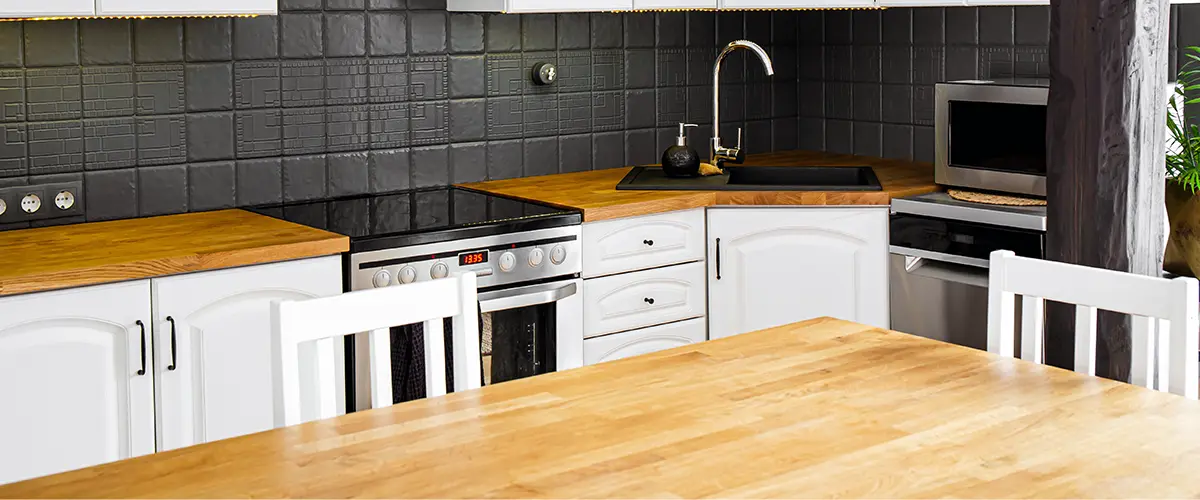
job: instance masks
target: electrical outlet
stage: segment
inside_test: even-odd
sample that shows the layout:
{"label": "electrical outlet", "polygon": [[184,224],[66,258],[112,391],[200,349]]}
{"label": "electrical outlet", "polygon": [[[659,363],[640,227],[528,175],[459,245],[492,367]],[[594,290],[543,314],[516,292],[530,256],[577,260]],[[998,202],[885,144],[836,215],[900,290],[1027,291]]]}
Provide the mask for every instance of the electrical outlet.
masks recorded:
{"label": "electrical outlet", "polygon": [[24,212],[31,215],[36,214],[42,206],[40,194],[35,192],[29,192],[21,199],[21,207]]}
{"label": "electrical outlet", "polygon": [[6,206],[6,210],[0,211],[0,223],[31,221],[83,215],[82,181],[72,181],[46,184],[0,188],[0,202]]}

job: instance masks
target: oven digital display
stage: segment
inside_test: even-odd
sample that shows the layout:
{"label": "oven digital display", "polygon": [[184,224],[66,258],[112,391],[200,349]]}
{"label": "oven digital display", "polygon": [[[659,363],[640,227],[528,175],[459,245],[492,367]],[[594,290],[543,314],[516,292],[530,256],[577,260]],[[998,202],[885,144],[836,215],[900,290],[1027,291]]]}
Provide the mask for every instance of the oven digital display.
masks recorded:
{"label": "oven digital display", "polygon": [[471,252],[459,254],[459,266],[464,266],[484,263],[488,262],[488,250],[480,250]]}

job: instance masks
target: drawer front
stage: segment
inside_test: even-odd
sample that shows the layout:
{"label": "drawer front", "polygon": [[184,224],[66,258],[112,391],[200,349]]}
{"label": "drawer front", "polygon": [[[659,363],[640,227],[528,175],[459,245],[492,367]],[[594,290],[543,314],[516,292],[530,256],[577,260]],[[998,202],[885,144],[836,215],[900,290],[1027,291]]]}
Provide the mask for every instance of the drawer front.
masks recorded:
{"label": "drawer front", "polygon": [[704,316],[706,302],[704,264],[700,262],[692,263],[588,280],[584,281],[584,338]]}
{"label": "drawer front", "polygon": [[625,358],[705,341],[706,337],[706,323],[704,318],[693,319],[587,339],[584,342],[584,364],[588,365]]}
{"label": "drawer front", "polygon": [[701,208],[645,216],[587,223],[582,226],[583,258],[583,276],[587,278],[681,263],[703,260],[705,252],[705,210]]}

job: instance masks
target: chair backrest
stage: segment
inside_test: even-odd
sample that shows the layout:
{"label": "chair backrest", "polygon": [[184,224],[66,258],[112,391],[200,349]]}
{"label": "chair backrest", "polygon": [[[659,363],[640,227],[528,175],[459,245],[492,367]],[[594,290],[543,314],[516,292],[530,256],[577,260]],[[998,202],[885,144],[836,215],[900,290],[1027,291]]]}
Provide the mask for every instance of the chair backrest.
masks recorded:
{"label": "chair backrest", "polygon": [[[455,391],[479,388],[481,378],[476,274],[468,272],[443,279],[346,293],[334,296],[294,301],[276,301],[272,306],[273,344],[272,351],[276,427],[336,416],[337,377],[335,373],[334,339],[369,331],[370,354],[371,404],[373,408],[391,406],[392,400],[390,345],[390,327],[423,322],[426,390],[427,398],[446,394],[443,319],[452,316],[453,335],[452,340]],[[302,367],[301,344],[315,343],[315,356]],[[308,402],[309,412],[302,411],[302,402]]]}
{"label": "chair backrest", "polygon": [[1022,295],[1021,358],[1043,364],[1044,300],[1076,304],[1075,328],[1074,371],[1095,375],[1096,343],[1096,311],[1100,309],[1132,315],[1131,350],[1131,383],[1196,399],[1198,390],[1198,352],[1200,348],[1200,295],[1196,278],[1167,279],[1017,256],[1012,251],[992,252],[990,259],[988,323],[988,351],[1012,357],[1015,349],[1015,295]]}

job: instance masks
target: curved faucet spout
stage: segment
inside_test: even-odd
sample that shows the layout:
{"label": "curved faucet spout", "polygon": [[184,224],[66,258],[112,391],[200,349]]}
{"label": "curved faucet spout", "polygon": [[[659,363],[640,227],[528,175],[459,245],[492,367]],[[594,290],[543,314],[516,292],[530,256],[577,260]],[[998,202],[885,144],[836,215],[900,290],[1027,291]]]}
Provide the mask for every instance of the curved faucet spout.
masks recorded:
{"label": "curved faucet spout", "polygon": [[719,78],[722,62],[728,54],[738,49],[746,49],[757,55],[764,67],[765,72],[769,76],[774,74],[772,61],[764,49],[756,43],[745,40],[735,40],[726,45],[717,57],[713,67],[713,106],[712,110],[713,122],[713,131],[710,146],[710,163],[719,166],[719,162],[731,160],[737,163],[741,163],[741,129],[738,130],[738,145],[732,148],[722,147],[720,139],[720,121]]}

